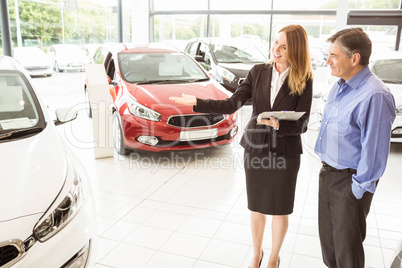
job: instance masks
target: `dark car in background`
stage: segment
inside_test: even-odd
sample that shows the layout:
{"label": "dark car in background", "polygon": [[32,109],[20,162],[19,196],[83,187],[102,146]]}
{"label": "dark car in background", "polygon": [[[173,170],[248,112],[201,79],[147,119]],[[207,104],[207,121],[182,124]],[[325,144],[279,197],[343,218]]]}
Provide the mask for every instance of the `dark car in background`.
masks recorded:
{"label": "dark car in background", "polygon": [[261,50],[246,39],[236,38],[227,39],[215,38],[200,38],[190,40],[185,49],[186,52],[200,63],[203,67],[211,76],[228,90],[234,92],[246,77],[250,69],[256,64],[267,62],[267,57]]}

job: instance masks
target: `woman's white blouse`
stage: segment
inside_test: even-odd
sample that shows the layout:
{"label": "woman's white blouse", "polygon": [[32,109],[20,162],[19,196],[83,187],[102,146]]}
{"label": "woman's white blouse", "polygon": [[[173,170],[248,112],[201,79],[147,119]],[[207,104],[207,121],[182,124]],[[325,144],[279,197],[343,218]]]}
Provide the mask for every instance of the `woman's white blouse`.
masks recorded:
{"label": "woman's white blouse", "polygon": [[276,69],[275,64],[274,62],[273,67],[271,83],[271,93],[270,95],[271,107],[273,106],[275,99],[289,72],[289,67],[283,72],[280,74]]}

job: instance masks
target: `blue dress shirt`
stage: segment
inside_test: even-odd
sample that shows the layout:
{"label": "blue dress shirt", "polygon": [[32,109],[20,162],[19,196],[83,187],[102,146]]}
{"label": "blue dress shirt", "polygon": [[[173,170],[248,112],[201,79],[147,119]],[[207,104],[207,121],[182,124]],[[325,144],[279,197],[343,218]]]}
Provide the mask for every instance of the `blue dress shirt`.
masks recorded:
{"label": "blue dress shirt", "polygon": [[352,177],[352,191],[356,198],[360,199],[366,191],[374,193],[377,181],[382,175],[385,169],[390,145],[391,127],[396,115],[394,99],[387,86],[366,67],[347,82],[341,78],[332,88],[327,100],[317,141],[315,147],[315,152],[321,160],[338,169],[352,168],[358,171]]}

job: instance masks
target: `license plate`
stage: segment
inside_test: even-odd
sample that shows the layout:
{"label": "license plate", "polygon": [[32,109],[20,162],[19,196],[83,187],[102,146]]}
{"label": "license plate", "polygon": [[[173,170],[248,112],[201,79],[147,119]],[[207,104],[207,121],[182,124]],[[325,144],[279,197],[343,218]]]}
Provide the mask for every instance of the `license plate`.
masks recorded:
{"label": "license plate", "polygon": [[218,136],[218,132],[217,128],[214,128],[210,129],[201,130],[185,131],[181,131],[180,134],[180,141],[190,141],[199,140],[216,138]]}

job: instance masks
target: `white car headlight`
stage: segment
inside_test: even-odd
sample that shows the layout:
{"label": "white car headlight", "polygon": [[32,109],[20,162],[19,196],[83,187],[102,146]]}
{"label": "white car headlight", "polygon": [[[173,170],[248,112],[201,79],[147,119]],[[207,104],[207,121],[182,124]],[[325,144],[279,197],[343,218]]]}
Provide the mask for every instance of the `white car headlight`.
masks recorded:
{"label": "white car headlight", "polygon": [[[83,198],[83,187],[82,183],[81,176],[74,167],[73,181],[72,185],[69,185],[70,189],[69,191],[62,201],[57,207],[44,221],[40,221],[35,227],[33,233],[38,241],[43,242],[47,240],[56,234],[66,226],[75,216],[78,212],[82,204]],[[71,162],[67,161],[70,166]],[[67,185],[63,186],[67,188]]]}
{"label": "white car headlight", "polygon": [[231,72],[224,68],[219,66],[217,66],[217,70],[219,74],[223,80],[228,80],[226,81],[231,82],[235,79],[235,75]]}
{"label": "white car headlight", "polygon": [[145,119],[152,121],[160,121],[162,115],[149,108],[139,103],[134,99],[130,97],[129,96],[126,100],[130,113],[137,117]]}

